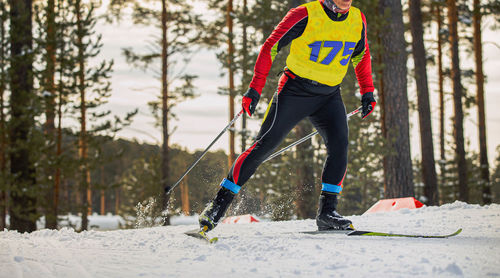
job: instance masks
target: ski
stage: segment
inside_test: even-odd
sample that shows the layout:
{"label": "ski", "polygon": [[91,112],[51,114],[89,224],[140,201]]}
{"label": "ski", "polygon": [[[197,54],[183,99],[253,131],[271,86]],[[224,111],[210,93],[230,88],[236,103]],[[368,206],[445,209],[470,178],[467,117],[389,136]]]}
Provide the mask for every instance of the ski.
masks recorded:
{"label": "ski", "polygon": [[219,240],[218,239],[217,237],[210,238],[206,233],[207,228],[206,226],[202,229],[196,229],[185,232],[186,235],[196,238],[201,239],[209,243],[210,244],[215,243]]}
{"label": "ski", "polygon": [[360,231],[356,230],[346,234],[349,236],[372,236],[393,237],[399,237],[420,238],[447,238],[455,236],[461,233],[462,229],[461,228],[454,232],[454,233],[442,235],[433,235],[411,234],[404,234],[390,233],[380,232],[364,231]]}
{"label": "ski", "polygon": [[[414,234],[408,234],[390,233],[384,232],[364,231],[352,229],[342,230],[305,231],[302,231],[299,233],[312,235],[325,234],[338,234],[350,236],[366,236],[389,237],[395,237],[418,238],[447,238],[455,236],[461,233],[463,229],[459,228],[458,230],[453,233],[448,234],[436,235]],[[203,240],[210,244],[216,243],[218,241],[218,237],[210,238],[206,233],[206,227],[203,229],[196,229],[185,232],[186,235],[199,239]]]}
{"label": "ski", "polygon": [[454,232],[455,233],[440,235],[433,235],[411,234],[388,233],[384,232],[363,231],[357,230],[336,230],[314,231],[306,231],[301,233],[314,235],[319,234],[344,234],[348,236],[368,236],[391,237],[396,237],[419,238],[447,238],[455,236],[461,233],[462,229],[461,228]]}
{"label": "ski", "polygon": [[319,234],[348,234],[354,231],[352,230],[325,230],[321,231],[317,230],[318,231],[303,231],[299,233],[306,234],[316,235]]}

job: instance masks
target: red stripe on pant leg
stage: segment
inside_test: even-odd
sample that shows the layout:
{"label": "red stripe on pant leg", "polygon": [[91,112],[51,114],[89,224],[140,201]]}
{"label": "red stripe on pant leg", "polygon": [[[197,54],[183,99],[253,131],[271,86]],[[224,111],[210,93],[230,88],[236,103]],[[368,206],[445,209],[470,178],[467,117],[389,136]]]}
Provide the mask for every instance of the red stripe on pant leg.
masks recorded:
{"label": "red stripe on pant leg", "polygon": [[345,178],[347,170],[347,167],[346,170],[342,179],[338,185],[342,187],[343,189],[343,184],[342,186],[343,181]]}
{"label": "red stripe on pant leg", "polygon": [[284,86],[288,80],[289,77],[285,74],[283,74],[280,79],[278,84],[277,93],[279,94],[282,90]]}
{"label": "red stripe on pant leg", "polygon": [[241,167],[244,161],[251,152],[255,147],[257,143],[256,141],[253,145],[238,157],[233,168],[233,175],[232,173],[233,178],[233,182],[236,184],[238,184],[238,180],[240,172]]}

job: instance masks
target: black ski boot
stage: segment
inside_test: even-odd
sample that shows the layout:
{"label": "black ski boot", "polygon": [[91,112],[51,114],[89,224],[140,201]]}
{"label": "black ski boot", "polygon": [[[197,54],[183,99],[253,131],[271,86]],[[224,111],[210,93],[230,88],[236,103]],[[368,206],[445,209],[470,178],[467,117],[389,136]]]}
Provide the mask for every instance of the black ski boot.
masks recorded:
{"label": "black ski boot", "polygon": [[330,230],[347,230],[352,229],[352,222],[347,219],[342,217],[336,210],[338,202],[337,195],[325,192],[322,192],[319,199],[319,206],[317,215],[316,219],[316,223],[319,231]]}
{"label": "black ski boot", "polygon": [[207,232],[215,228],[219,221],[223,217],[235,196],[235,195],[231,190],[221,187],[217,193],[215,197],[206,207],[199,217],[200,228],[206,232]]}

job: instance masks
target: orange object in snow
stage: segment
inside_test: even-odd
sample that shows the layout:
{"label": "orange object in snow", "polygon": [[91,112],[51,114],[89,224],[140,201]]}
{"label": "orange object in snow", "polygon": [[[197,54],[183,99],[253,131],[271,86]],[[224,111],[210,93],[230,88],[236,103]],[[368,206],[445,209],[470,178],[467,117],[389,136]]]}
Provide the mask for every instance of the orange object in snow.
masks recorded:
{"label": "orange object in snow", "polygon": [[386,199],[380,200],[371,207],[365,213],[385,212],[392,211],[396,211],[404,208],[413,209],[422,207],[424,205],[419,201],[417,200],[413,197],[405,197],[407,198],[402,198]]}
{"label": "orange object in snow", "polygon": [[233,216],[225,218],[222,222],[222,223],[227,224],[237,224],[235,223],[245,224],[255,222],[260,222],[257,218],[252,215],[248,214],[247,215]]}

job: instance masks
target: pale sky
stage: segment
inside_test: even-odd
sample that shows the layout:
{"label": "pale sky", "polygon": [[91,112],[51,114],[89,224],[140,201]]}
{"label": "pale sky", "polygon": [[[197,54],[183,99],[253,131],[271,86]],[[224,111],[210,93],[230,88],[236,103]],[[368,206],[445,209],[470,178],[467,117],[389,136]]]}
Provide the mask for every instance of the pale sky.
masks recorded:
{"label": "pale sky", "polygon": [[[98,59],[115,59],[114,72],[112,76],[112,96],[107,106],[114,114],[121,115],[136,108],[140,111],[131,127],[120,132],[119,137],[130,139],[135,138],[141,142],[156,143],[161,143],[161,130],[153,125],[154,120],[147,105],[149,101],[153,100],[160,94],[160,81],[155,79],[151,73],[145,73],[127,64],[121,53],[123,47],[132,47],[136,49],[144,49],[155,29],[134,25],[124,19],[120,25],[101,23],[97,26],[98,32],[103,35],[103,47],[102,52]],[[190,74],[195,74],[199,76],[195,83],[199,97],[185,102],[174,108],[179,120],[171,121],[170,125],[177,127],[171,138],[171,143],[180,145],[190,150],[204,149],[228,123],[228,98],[217,94],[218,87],[227,86],[227,78],[218,76],[224,70],[216,59],[214,51],[201,50],[195,57],[187,69]],[[484,43],[484,70],[488,81],[485,86],[487,136],[488,144],[489,160],[493,161],[498,155],[495,149],[500,143],[500,49],[490,43]],[[438,115],[438,108],[436,87],[437,79],[434,67],[428,67],[429,80],[432,96],[431,100],[434,135],[434,141],[437,147]],[[477,149],[478,141],[476,121],[477,115],[476,109],[471,109],[465,121],[465,138],[469,140],[473,149]],[[419,157],[418,115],[416,111],[411,115],[412,129],[410,135],[411,139],[412,157]],[[500,39],[499,32],[486,29],[483,34],[483,42],[494,42],[500,46]],[[223,149],[227,151],[228,141],[228,135],[221,137],[212,150]],[[462,55],[461,64],[463,68],[472,66],[472,58]],[[258,130],[260,121],[252,121],[249,128],[254,132]],[[416,94],[413,89],[409,89],[409,99],[416,99]],[[451,111],[453,106],[450,97],[447,108]],[[475,91],[475,85],[463,84]],[[448,131],[452,130],[451,121],[447,121],[449,125]],[[237,121],[237,128],[241,128],[241,121]],[[239,100],[235,105],[236,109],[240,108]],[[447,84],[447,90],[451,90],[451,85]],[[240,150],[238,140],[236,150]],[[262,101],[259,105],[268,105]],[[437,148],[434,156],[438,157]],[[409,65],[413,66],[413,62],[409,61]]]}

